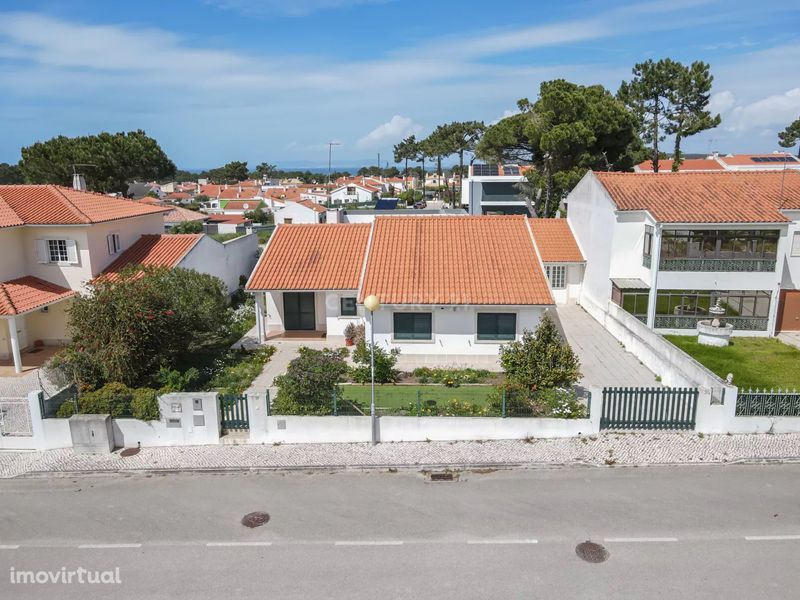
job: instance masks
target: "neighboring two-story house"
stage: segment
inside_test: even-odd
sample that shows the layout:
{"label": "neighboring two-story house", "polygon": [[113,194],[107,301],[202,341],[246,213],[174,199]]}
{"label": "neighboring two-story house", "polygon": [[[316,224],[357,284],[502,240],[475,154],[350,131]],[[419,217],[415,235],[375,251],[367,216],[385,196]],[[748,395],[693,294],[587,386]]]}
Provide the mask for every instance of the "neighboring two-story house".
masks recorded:
{"label": "neighboring two-story house", "polygon": [[773,335],[780,330],[800,330],[800,173],[788,171],[722,172],[634,173],[588,173],[567,197],[567,219],[587,260],[580,296],[581,302],[592,302],[603,309],[611,300],[658,332],[687,333],[694,331],[698,320],[709,317],[709,308],[717,304],[725,309],[724,320],[733,324],[735,335]]}
{"label": "neighboring two-story house", "polygon": [[13,359],[15,370],[21,371],[21,350],[36,345],[55,345],[66,341],[66,309],[72,297],[83,290],[85,283],[101,273],[144,234],[161,234],[164,228],[163,214],[168,208],[50,185],[0,185],[0,311],[0,359]]}
{"label": "neighboring two-story house", "polygon": [[330,193],[329,204],[333,205],[352,204],[356,203],[360,204],[364,204],[376,201],[380,195],[380,188],[366,183],[357,183],[353,181],[349,181],[346,183],[333,189]]}
{"label": "neighboring two-story house", "polygon": [[25,350],[62,344],[68,341],[66,309],[74,296],[84,291],[86,284],[101,275],[110,276],[128,265],[139,264],[189,268],[219,277],[232,293],[238,286],[240,277],[249,275],[255,262],[258,244],[256,235],[247,235],[222,244],[205,235],[164,235],[164,213],[174,209],[170,206],[153,205],[52,185],[0,185],[0,322],[0,360],[12,361],[17,372],[22,372],[22,355]]}

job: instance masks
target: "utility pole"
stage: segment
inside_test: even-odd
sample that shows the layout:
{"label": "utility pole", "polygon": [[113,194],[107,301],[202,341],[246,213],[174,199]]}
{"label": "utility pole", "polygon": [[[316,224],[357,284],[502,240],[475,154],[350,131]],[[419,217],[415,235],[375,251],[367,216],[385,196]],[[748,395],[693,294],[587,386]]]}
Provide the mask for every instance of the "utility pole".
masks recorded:
{"label": "utility pole", "polygon": [[329,149],[328,172],[327,179],[326,192],[326,196],[327,204],[330,205],[330,195],[331,173],[332,146],[342,145],[338,142],[328,142]]}

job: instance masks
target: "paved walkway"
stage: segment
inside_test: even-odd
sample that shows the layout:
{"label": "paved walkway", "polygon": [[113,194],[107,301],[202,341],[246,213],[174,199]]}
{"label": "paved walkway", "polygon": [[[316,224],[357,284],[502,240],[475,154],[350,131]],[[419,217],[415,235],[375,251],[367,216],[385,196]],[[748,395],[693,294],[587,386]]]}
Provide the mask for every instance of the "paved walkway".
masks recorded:
{"label": "paved walkway", "polygon": [[35,369],[28,372],[16,376],[0,377],[0,397],[26,397],[29,392],[36,391],[42,389],[49,395],[55,394],[60,389],[56,385],[49,381],[41,369]]}
{"label": "paved walkway", "polygon": [[575,352],[579,355],[583,377],[580,383],[584,386],[660,386],[654,374],[620,344],[606,329],[581,307],[576,304],[566,304],[556,306],[557,316],[567,340]]}
{"label": "paved walkway", "polygon": [[781,332],[777,337],[782,341],[787,344],[794,346],[800,349],[800,332]]}
{"label": "paved walkway", "polygon": [[692,432],[678,433],[607,433],[579,438],[522,441],[518,440],[475,442],[421,442],[369,444],[357,443],[163,447],[144,448],[135,456],[124,458],[117,452],[109,454],[77,454],[70,449],[41,452],[0,452],[0,479],[29,474],[48,473],[159,471],[307,469],[402,467],[421,469],[425,467],[450,468],[504,467],[579,464],[602,466],[611,465],[699,464],[770,460],[800,460],[800,434],[760,435],[699,435]]}

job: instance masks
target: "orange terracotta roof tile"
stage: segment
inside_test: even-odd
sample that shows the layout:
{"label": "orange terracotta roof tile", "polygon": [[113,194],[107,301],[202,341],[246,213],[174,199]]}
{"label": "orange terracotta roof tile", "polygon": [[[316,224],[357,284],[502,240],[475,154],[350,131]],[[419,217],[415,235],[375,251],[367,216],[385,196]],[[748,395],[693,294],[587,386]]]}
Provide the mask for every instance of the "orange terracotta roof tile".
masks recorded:
{"label": "orange terracotta roof tile", "polygon": [[221,199],[244,199],[256,197],[260,191],[258,188],[239,188],[237,185],[221,191],[218,197]]}
{"label": "orange terracotta roof tile", "polygon": [[323,213],[326,212],[326,208],[319,204],[309,200],[301,200],[296,202],[296,204],[303,206],[312,210],[319,213]]}
{"label": "orange terracotta roof tile", "polygon": [[562,218],[531,218],[529,221],[535,242],[543,262],[581,262],[585,260],[582,254],[567,220]]}
{"label": "orange terracotta roof tile", "polygon": [[198,212],[179,207],[173,207],[169,212],[164,214],[164,223],[177,223],[191,221],[204,221],[210,218],[209,216]]}
{"label": "orange terracotta roof tile", "polygon": [[[720,155],[718,159],[728,165],[737,166],[751,166],[756,169],[761,168],[780,168],[785,164],[796,167],[800,163],[800,159],[794,156],[790,153],[768,153],[764,154],[741,154],[729,156],[724,155]],[[754,161],[753,158],[777,158],[779,157],[787,157],[789,160],[785,162],[766,162]]]}
{"label": "orange terracotta roof tile", "polygon": [[322,290],[357,289],[370,233],[371,224],[300,224],[278,225],[247,284],[246,290]]}
{"label": "orange terracotta roof tile", "polygon": [[243,224],[253,223],[251,220],[246,218],[242,215],[232,214],[234,215],[216,214],[208,215],[208,222],[211,223]]}
{"label": "orange terracotta roof tile", "polygon": [[223,205],[223,210],[254,210],[257,208],[262,206],[262,201],[259,199],[253,199],[244,201],[236,200],[230,200],[226,201]]}
{"label": "orange terracotta roof tile", "polygon": [[[679,167],[679,171],[724,171],[725,167],[712,158],[707,159],[684,159]],[[672,168],[672,159],[659,159],[659,172],[670,172]],[[653,167],[652,160],[647,160],[637,165],[640,171],[645,172],[653,172]]]}
{"label": "orange terracotta roof tile", "polygon": [[637,173],[597,172],[593,174],[607,191],[620,211],[648,210],[658,222],[677,223],[764,223],[787,222],[788,218],[781,213],[780,209],[800,209],[800,173],[792,172],[766,171],[740,172],[725,171],[721,172]]}
{"label": "orange terracotta roof tile", "polygon": [[524,216],[414,216],[410,217],[376,217],[360,299],[375,294],[383,304],[507,305],[532,305],[553,304],[553,299],[533,246],[531,235]]}
{"label": "orange terracotta roof tile", "polygon": [[166,234],[158,235],[148,234],[142,236],[130,247],[121,254],[97,279],[115,280],[124,268],[130,265],[136,265],[160,267],[175,267],[200,240],[204,234]]}
{"label": "orange terracotta roof tile", "polygon": [[163,213],[167,209],[163,207],[149,206],[136,201],[118,198],[97,193],[78,191],[57,185],[0,185],[0,227],[5,227],[24,224],[31,225],[65,225],[98,223],[151,214]]}
{"label": "orange terracotta roof tile", "polygon": [[11,316],[21,314],[60,300],[76,295],[77,292],[57,285],[32,276],[27,276],[20,278],[0,283],[0,316]]}

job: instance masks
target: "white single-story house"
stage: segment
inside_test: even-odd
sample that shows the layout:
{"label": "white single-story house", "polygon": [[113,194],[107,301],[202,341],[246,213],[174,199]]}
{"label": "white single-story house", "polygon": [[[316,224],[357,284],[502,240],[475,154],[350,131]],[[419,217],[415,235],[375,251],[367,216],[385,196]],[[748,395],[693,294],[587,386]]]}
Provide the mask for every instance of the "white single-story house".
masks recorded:
{"label": "white single-story house", "polygon": [[302,200],[298,201],[286,201],[286,205],[282,208],[275,211],[275,224],[290,224],[294,223],[301,224],[309,224],[324,223],[326,220],[326,208],[320,204],[315,203],[310,200]]}
{"label": "white single-story house", "polygon": [[[363,304],[365,297],[376,295],[382,306],[374,313],[375,343],[407,354],[461,356],[496,356],[502,343],[520,338],[525,330],[535,330],[545,310],[555,304],[531,224],[525,216],[398,216],[376,218],[373,223],[297,225],[278,225],[245,288],[256,295],[258,335],[261,341],[277,336],[290,337],[326,336],[333,341],[343,341],[344,329],[349,323],[367,323],[367,336],[371,325]],[[567,256],[562,248],[558,264],[582,264],[583,257],[571,247]],[[554,236],[542,235],[543,244],[549,244]],[[572,236],[567,226],[560,231]]]}

